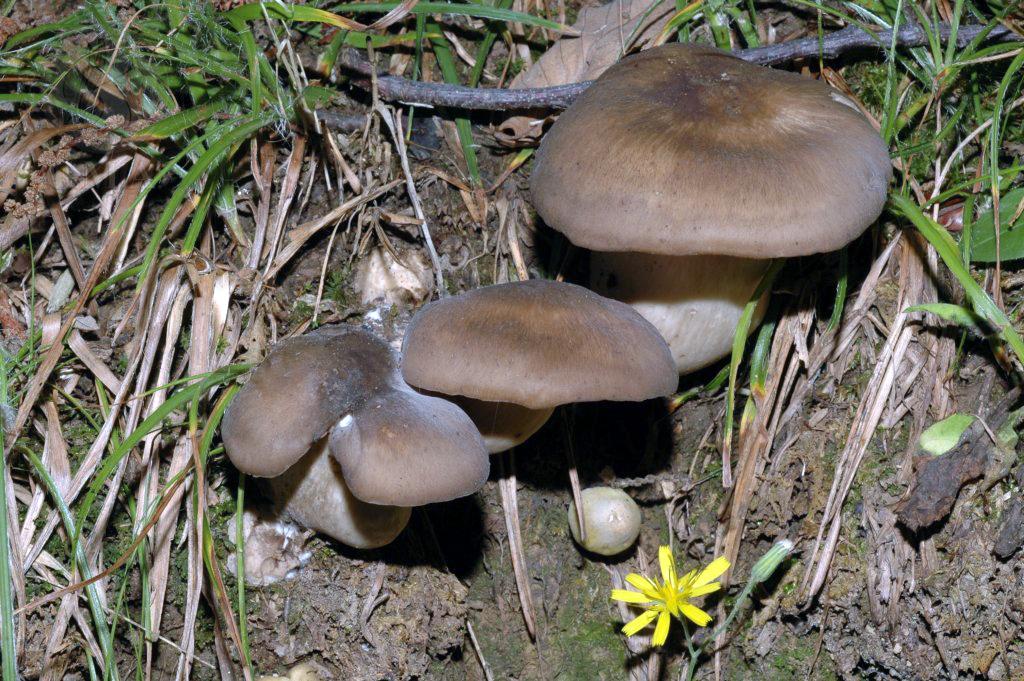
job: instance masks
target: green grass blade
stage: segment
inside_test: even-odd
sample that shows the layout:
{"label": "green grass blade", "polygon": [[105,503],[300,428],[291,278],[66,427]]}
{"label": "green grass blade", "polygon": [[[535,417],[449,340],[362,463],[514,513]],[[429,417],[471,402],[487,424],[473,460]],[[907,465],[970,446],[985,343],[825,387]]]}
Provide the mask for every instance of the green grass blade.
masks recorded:
{"label": "green grass blade", "polygon": [[[472,135],[472,127],[469,119],[458,116],[455,120],[457,132],[462,150],[466,161],[467,169],[471,182],[476,186],[482,186],[477,157]],[[452,54],[446,39],[436,39],[431,39],[432,47],[440,70],[445,81],[450,84],[459,84],[460,80]],[[428,24],[428,31],[432,33],[441,33],[440,27],[435,24]]]}
{"label": "green grass blade", "polygon": [[895,196],[891,199],[897,212],[910,220],[913,224],[932,245],[952,273],[962,286],[975,313],[993,327],[999,336],[1012,350],[1020,363],[1024,364],[1024,341],[1005,314],[992,300],[975,280],[961,259],[958,246],[946,229],[926,216],[917,205],[905,196]]}
{"label": "green grass blade", "polygon": [[218,135],[212,135],[212,142],[206,150],[197,160],[178,184],[164,208],[154,227],[143,261],[143,275],[140,277],[138,287],[141,288],[154,262],[164,235],[178,209],[192,188],[215,163],[219,162],[232,146],[248,138],[273,120],[268,113],[257,117],[243,117],[241,125],[233,126],[223,126],[218,131]]}
{"label": "green grass blade", "polygon": [[[5,440],[6,420],[0,411],[0,659],[0,670],[3,681],[17,681],[15,627],[16,629],[13,604],[13,593],[14,587],[11,570],[7,507],[9,503],[5,481],[7,476],[8,465]],[[6,351],[0,351],[0,409],[8,409],[8,364],[10,359]]]}
{"label": "green grass blade", "polygon": [[831,317],[827,326],[827,330],[831,331],[837,328],[842,318],[843,313],[848,290],[849,258],[848,251],[848,247],[843,247],[839,253],[839,274]]}
{"label": "green grass blade", "polygon": [[[96,584],[92,583],[85,587],[86,595],[89,608],[96,630],[96,634],[100,648],[104,656],[105,679],[119,679],[111,635],[101,604]],[[43,464],[30,449],[26,448],[21,451],[31,464],[50,496],[60,516],[69,537],[77,537],[80,525],[76,525],[69,508],[63,499],[56,485]],[[79,573],[84,581],[93,577],[81,542],[75,541],[73,551]]]}
{"label": "green grass blade", "polygon": [[245,579],[245,545],[243,528],[244,524],[243,519],[245,491],[245,477],[244,473],[239,473],[236,492],[235,532],[236,580],[236,606],[238,613],[238,624],[242,647],[242,654],[245,664],[251,671],[252,665],[249,643],[247,621],[247,603]]}
{"label": "green grass blade", "polygon": [[[563,32],[572,30],[567,27],[554,21],[524,13],[485,5],[465,3],[420,2],[411,9],[411,14],[442,15],[459,15],[505,22],[513,22]],[[358,13],[386,13],[398,6],[399,2],[384,2],[382,3],[349,3],[336,5],[332,8],[337,12]]]}
{"label": "green grass blade", "polygon": [[[480,43],[475,56],[475,63],[468,79],[468,86],[472,87],[476,87],[479,83],[483,74],[485,64],[488,56],[499,33],[489,26],[488,29]],[[497,7],[500,9],[509,9],[512,5],[514,0],[498,0]]]}
{"label": "green grass blade", "polygon": [[226,108],[229,102],[225,99],[218,100],[187,109],[166,117],[140,130],[136,135],[143,138],[152,139],[164,139],[181,133],[211,118]]}
{"label": "green grass blade", "polygon": [[726,399],[726,408],[723,441],[726,448],[731,447],[735,406],[735,396],[739,367],[742,360],[753,318],[762,297],[771,286],[784,263],[785,259],[777,259],[772,261],[751,298],[745,306],[737,326],[734,336],[729,369],[729,380]]}
{"label": "green grass blade", "polygon": [[209,374],[203,379],[173,393],[119,444],[100,464],[84,497],[78,513],[79,526],[88,515],[96,498],[103,488],[119,463],[146,435],[160,427],[163,421],[173,412],[214,387],[228,381],[250,369],[249,365],[242,364],[228,366]]}

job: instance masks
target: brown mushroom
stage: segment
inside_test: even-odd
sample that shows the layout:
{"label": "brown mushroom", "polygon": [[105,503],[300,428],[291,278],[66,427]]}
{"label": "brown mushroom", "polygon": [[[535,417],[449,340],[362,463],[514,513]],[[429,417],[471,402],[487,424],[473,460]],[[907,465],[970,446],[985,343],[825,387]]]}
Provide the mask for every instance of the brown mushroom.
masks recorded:
{"label": "brown mushroom", "polygon": [[680,372],[692,371],[728,353],[741,308],[749,301],[770,259],[829,251],[845,246],[877,218],[883,206],[891,171],[886,145],[849,98],[820,81],[758,66],[711,47],[672,43],[628,57],[606,71],[555,123],[539,147],[531,180],[531,196],[540,216],[576,244],[601,253],[594,257],[593,282],[598,290],[634,304],[670,341]]}
{"label": "brown mushroom", "polygon": [[402,371],[407,382],[419,389],[453,397],[467,411],[485,436],[491,452],[503,451],[528,438],[546,421],[554,407],[573,402],[596,401],[639,401],[670,394],[678,383],[669,349],[654,327],[630,307],[572,284],[541,280],[532,280],[484,287],[428,304],[413,317],[403,342]]}
{"label": "brown mushroom", "polygon": [[450,402],[416,393],[401,378],[395,353],[383,340],[355,327],[335,326],[279,343],[235,398],[225,415],[222,434],[228,456],[241,472],[265,478],[280,511],[309,528],[323,532],[347,544],[361,548],[380,545],[393,539],[409,519],[408,507],[469,495],[485,483],[490,467],[484,444],[469,418]]}

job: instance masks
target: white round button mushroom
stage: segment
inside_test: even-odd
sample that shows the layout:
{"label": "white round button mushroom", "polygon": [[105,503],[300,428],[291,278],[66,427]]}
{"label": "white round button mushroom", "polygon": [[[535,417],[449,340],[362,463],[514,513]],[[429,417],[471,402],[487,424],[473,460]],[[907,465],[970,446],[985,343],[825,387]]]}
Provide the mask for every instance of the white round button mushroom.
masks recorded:
{"label": "white round button mushroom", "polygon": [[583,518],[586,530],[586,540],[581,542],[577,511],[574,502],[570,502],[568,516],[571,533],[575,541],[588,551],[601,555],[610,556],[623,552],[635,542],[639,535],[641,520],[641,513],[638,506],[629,495],[619,489],[607,487],[594,487],[582,490]]}

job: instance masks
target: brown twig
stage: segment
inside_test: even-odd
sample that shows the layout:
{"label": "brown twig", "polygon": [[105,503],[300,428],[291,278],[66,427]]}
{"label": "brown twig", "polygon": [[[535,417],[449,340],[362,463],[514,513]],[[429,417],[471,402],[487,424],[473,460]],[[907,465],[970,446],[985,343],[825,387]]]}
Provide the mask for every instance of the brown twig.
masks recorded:
{"label": "brown twig", "polygon": [[[414,105],[470,110],[510,111],[517,110],[563,110],[594,82],[592,81],[540,88],[505,89],[487,89],[437,83],[419,82],[385,74],[377,74],[375,79],[379,98]],[[893,43],[893,31],[885,30],[871,33],[854,25],[822,36],[799,39],[768,46],[735,51],[736,56],[750,62],[768,66],[811,57],[835,58],[845,53],[861,49],[885,49]],[[987,41],[1006,40],[1015,34],[1003,26],[992,27],[972,24],[959,27],[956,37],[958,45],[963,46],[980,37]],[[338,65],[356,76],[355,84],[368,89],[375,69],[358,51],[348,50],[339,58]],[[913,47],[929,44],[929,34],[918,25],[910,25],[900,29],[896,36],[896,46]],[[948,24],[939,24],[934,31],[944,43],[949,41],[952,31]]]}

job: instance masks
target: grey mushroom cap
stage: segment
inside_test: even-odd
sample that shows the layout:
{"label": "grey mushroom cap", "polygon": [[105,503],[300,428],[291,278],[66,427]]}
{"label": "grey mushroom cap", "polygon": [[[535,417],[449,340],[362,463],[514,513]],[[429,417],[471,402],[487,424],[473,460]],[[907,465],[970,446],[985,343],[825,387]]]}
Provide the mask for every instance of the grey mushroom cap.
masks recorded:
{"label": "grey mushroom cap", "polygon": [[610,68],[559,117],[538,149],[530,184],[533,203],[546,222],[580,246],[599,251],[632,251],[669,255],[714,254],[766,259],[837,250],[861,234],[881,213],[892,171],[886,143],[852,101],[823,82],[751,64],[718,49],[692,44],[668,44],[633,55]]}
{"label": "grey mushroom cap", "polygon": [[222,435],[229,458],[241,472],[271,478],[286,474],[321,438],[338,425],[355,427],[330,438],[329,444],[345,478],[348,491],[365,503],[394,506],[410,506],[443,501],[475,492],[486,481],[489,471],[489,456],[479,433],[466,414],[450,402],[416,393],[402,379],[395,351],[384,341],[365,330],[337,325],[279,343],[235,398],[225,416]]}
{"label": "grey mushroom cap", "polygon": [[494,402],[508,402],[537,410],[574,402],[597,401],[640,401],[670,394],[675,389],[678,379],[671,352],[655,328],[628,305],[601,296],[576,285],[544,280],[531,280],[484,287],[431,303],[420,309],[408,326],[403,344],[402,369],[406,381],[418,389]]}
{"label": "grey mushroom cap", "polygon": [[421,394],[406,387],[392,390],[370,400],[357,411],[344,415],[331,431],[329,443],[332,454],[339,463],[348,487],[357,498],[370,503],[404,506],[416,506],[446,501],[472,494],[482,487],[489,475],[489,457],[483,441],[473,422],[458,406],[444,399]]}
{"label": "grey mushroom cap", "polygon": [[227,454],[235,466],[244,473],[260,477],[273,477],[281,474],[302,457],[335,423],[343,411],[364,396],[386,389],[394,371],[394,359],[390,348],[370,334],[354,327],[324,327],[312,333],[282,341],[275,346],[235,397],[224,416],[221,432]]}

